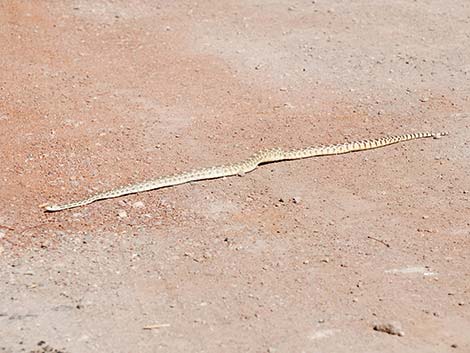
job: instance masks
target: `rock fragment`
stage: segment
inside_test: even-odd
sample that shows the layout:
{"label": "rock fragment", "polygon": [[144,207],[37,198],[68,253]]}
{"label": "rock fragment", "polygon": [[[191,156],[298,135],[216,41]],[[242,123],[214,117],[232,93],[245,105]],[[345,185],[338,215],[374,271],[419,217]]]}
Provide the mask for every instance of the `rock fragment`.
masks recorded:
{"label": "rock fragment", "polygon": [[387,333],[391,335],[404,336],[404,332],[400,323],[395,321],[384,323],[374,325],[373,329],[376,331]]}
{"label": "rock fragment", "polygon": [[145,205],[142,201],[138,201],[132,204],[132,206],[133,208],[137,209],[141,209],[145,207]]}
{"label": "rock fragment", "polygon": [[126,218],[127,216],[127,212],[124,210],[119,210],[117,214],[119,218]]}

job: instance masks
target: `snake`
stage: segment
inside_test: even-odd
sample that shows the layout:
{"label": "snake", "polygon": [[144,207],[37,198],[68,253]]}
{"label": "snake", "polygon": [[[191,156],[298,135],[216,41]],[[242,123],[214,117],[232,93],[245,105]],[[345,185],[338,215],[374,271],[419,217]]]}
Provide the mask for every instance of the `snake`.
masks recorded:
{"label": "snake", "polygon": [[95,194],[87,198],[77,201],[60,204],[46,204],[39,206],[45,208],[45,212],[55,212],[70,209],[87,205],[100,200],[109,199],[123,196],[187,183],[195,181],[213,179],[238,175],[242,176],[254,170],[260,165],[275,162],[308,158],[313,157],[342,154],[373,149],[387,146],[401,142],[432,137],[436,139],[449,134],[446,132],[437,133],[427,132],[418,132],[391,136],[387,136],[379,138],[360,140],[350,142],[326,145],[317,145],[304,148],[287,150],[280,148],[263,149],[253,154],[249,157],[239,162],[230,164],[190,170],[190,171],[163,176],[141,182],[120,187],[107,191]]}

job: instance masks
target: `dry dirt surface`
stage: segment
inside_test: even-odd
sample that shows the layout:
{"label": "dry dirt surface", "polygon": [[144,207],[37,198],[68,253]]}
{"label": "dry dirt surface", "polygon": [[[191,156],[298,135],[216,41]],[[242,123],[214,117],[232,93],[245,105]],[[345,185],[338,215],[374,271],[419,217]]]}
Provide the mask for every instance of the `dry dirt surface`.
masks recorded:
{"label": "dry dirt surface", "polygon": [[[466,0],[275,1],[227,0],[190,1],[118,0],[29,1],[1,0],[0,13],[0,352],[416,352],[470,352],[470,3]],[[419,131],[449,131],[448,137],[413,141],[371,151],[264,165],[245,176],[198,182],[99,202],[88,206],[56,213],[44,213],[38,205],[76,200],[96,192],[174,172],[237,161],[264,147],[294,148]]]}

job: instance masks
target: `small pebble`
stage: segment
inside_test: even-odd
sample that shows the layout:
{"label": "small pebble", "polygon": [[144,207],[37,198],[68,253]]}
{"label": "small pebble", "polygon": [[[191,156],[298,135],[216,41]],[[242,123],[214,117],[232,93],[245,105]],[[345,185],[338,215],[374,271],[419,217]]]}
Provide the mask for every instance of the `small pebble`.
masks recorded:
{"label": "small pebble", "polygon": [[373,329],[376,331],[387,333],[391,335],[404,336],[404,332],[400,323],[395,321],[391,322],[374,325]]}
{"label": "small pebble", "polygon": [[293,197],[292,201],[294,202],[292,203],[299,204],[301,202],[301,198],[297,196],[295,196],[296,197]]}
{"label": "small pebble", "polygon": [[140,209],[145,207],[145,205],[142,201],[138,201],[132,204],[132,206],[133,208]]}
{"label": "small pebble", "polygon": [[289,102],[286,102],[282,105],[287,108],[291,108],[291,109],[295,107]]}
{"label": "small pebble", "polygon": [[126,218],[127,216],[127,212],[124,210],[119,210],[118,213],[117,213],[120,218]]}

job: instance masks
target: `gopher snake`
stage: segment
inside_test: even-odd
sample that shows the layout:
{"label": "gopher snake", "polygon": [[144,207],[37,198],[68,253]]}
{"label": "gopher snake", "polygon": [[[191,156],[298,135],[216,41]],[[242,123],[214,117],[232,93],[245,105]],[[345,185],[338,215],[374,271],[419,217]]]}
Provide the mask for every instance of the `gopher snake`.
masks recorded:
{"label": "gopher snake", "polygon": [[135,184],[129,185],[93,195],[91,197],[78,201],[64,204],[52,205],[42,205],[46,211],[52,212],[64,210],[86,205],[98,200],[108,199],[130,194],[137,193],[187,183],[193,181],[231,176],[236,175],[243,175],[254,170],[258,165],[278,161],[299,159],[317,156],[334,155],[377,148],[382,147],[400,142],[429,137],[439,138],[448,134],[446,133],[429,133],[415,133],[364,140],[338,144],[313,146],[301,149],[285,150],[278,148],[268,149],[259,151],[248,158],[237,163],[193,170],[186,172],[165,176]]}

